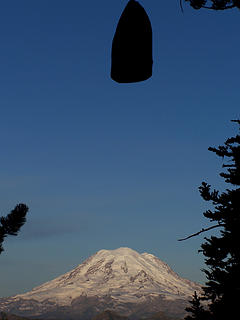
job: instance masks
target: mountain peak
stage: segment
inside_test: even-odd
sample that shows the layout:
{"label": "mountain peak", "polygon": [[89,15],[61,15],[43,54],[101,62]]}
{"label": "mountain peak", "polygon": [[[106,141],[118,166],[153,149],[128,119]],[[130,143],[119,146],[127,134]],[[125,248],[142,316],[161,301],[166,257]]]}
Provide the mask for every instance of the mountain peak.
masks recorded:
{"label": "mountain peak", "polygon": [[109,250],[103,249],[97,252],[101,253],[99,252],[104,252],[119,254],[136,254],[138,252],[128,247],[119,247],[119,248],[111,250]]}
{"label": "mountain peak", "polygon": [[110,250],[103,249],[97,252],[96,255],[102,255],[123,256],[132,256],[136,257],[139,256],[139,253],[136,251],[130,248],[126,247],[121,247],[116,249]]}
{"label": "mountain peak", "polygon": [[100,250],[74,269],[52,280],[34,288],[29,292],[4,299],[0,299],[0,310],[11,312],[17,309],[23,315],[28,312],[27,316],[35,316],[39,317],[45,309],[44,318],[53,308],[70,308],[71,310],[78,306],[93,304],[94,311],[96,305],[100,304],[98,311],[103,311],[108,307],[114,310],[120,311],[122,315],[128,315],[124,306],[130,304],[135,305],[144,304],[143,311],[151,305],[155,312],[159,312],[159,303],[166,304],[179,300],[184,301],[188,301],[194,291],[200,292],[201,286],[188,280],[181,278],[164,262],[152,254],[146,253],[141,254],[134,250],[126,247],[121,247],[114,250]]}

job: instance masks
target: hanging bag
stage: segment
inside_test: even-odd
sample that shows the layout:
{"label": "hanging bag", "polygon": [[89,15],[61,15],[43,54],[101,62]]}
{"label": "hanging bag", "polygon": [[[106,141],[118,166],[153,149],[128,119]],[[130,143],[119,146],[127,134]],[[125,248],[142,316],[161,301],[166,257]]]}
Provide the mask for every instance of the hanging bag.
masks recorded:
{"label": "hanging bag", "polygon": [[121,83],[127,83],[143,81],[151,77],[152,73],[152,30],[150,21],[143,7],[135,0],[130,0],[124,10],[119,20],[113,40],[112,45],[111,78],[115,81]]}

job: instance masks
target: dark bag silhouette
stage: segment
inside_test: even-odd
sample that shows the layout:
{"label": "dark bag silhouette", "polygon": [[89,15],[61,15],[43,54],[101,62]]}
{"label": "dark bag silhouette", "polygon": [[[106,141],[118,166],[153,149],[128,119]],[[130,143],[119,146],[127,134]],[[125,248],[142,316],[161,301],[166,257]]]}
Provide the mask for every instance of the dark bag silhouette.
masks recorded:
{"label": "dark bag silhouette", "polygon": [[152,73],[152,30],[150,21],[143,7],[139,3],[134,0],[130,0],[124,10],[119,20],[113,40],[112,45],[112,54],[111,77],[114,81],[121,83],[127,83],[143,81],[151,77]]}

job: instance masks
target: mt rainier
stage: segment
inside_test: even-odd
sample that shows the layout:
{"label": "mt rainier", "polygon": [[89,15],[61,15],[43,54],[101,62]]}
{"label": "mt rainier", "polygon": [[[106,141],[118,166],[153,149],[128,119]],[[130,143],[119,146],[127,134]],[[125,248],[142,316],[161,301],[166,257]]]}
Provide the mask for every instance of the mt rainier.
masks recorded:
{"label": "mt rainier", "polygon": [[166,312],[169,316],[182,317],[185,313],[184,309],[193,295],[194,291],[200,292],[202,287],[198,284],[182,278],[177,275],[168,265],[153,255],[148,253],[139,253],[129,248],[120,248],[115,250],[101,250],[96,253],[74,269],[60,276],[53,280],[34,288],[29,292],[5,298],[0,298],[0,310],[16,314],[22,316],[41,319],[82,319],[86,320],[90,319],[100,312],[109,309],[133,319],[147,317],[161,311]]}

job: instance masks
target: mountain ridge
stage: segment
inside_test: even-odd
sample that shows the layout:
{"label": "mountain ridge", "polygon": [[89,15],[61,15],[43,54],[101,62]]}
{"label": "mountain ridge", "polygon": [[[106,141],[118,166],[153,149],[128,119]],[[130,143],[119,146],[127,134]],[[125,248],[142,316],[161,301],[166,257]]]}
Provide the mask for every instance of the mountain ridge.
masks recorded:
{"label": "mountain ridge", "polygon": [[[106,310],[102,312],[93,317],[91,320],[128,320],[128,318],[124,316],[122,316],[111,310]],[[33,320],[32,318],[22,317],[12,314],[1,312],[0,315],[0,320]],[[145,318],[140,320],[179,320],[181,319],[171,318],[167,317],[163,312],[159,312],[155,314],[150,318]]]}
{"label": "mountain ridge", "polygon": [[122,247],[114,250],[100,250],[72,270],[54,279],[34,288],[30,291],[26,293],[0,299],[0,310],[6,311],[28,316],[49,319],[62,317],[64,314],[71,313],[72,319],[82,318],[87,320],[108,309],[115,311],[123,316],[133,318],[145,316],[149,317],[158,312],[167,312],[170,316],[183,315],[186,303],[191,297],[195,291],[200,292],[202,287],[194,282],[182,278],[176,273],[163,261],[151,254],[145,252],[141,254],[129,248]]}

